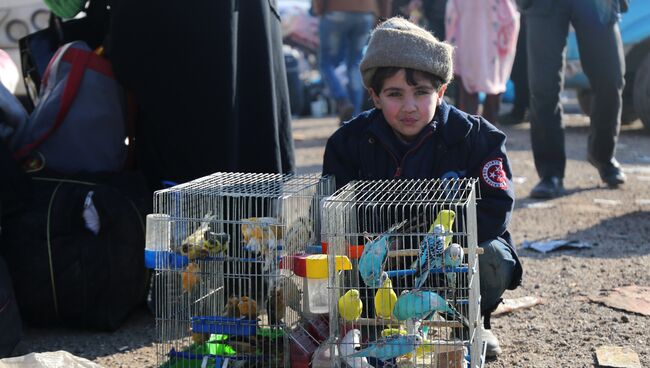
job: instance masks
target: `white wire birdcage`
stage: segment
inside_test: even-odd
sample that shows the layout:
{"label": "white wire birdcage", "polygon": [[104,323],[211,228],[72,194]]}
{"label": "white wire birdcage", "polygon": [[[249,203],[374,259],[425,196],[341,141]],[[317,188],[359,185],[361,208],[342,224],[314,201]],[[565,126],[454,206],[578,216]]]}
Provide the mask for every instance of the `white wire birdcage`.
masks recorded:
{"label": "white wire birdcage", "polygon": [[[477,181],[473,179],[428,180],[391,180],[350,182],[322,202],[322,241],[327,243],[329,264],[330,348],[332,366],[364,367],[389,365],[415,367],[481,367],[484,359],[478,328],[480,324],[480,294],[476,219]],[[340,270],[335,266],[339,258],[351,259],[352,270]]]}
{"label": "white wire birdcage", "polygon": [[154,296],[157,337],[157,365],[164,367],[201,367],[244,366],[289,367],[292,336],[303,315],[302,281],[294,272],[294,256],[307,252],[311,246],[320,249],[320,200],[332,192],[332,180],[315,175],[256,174],[242,173],[216,173],[205,177],[156,192],[154,196],[154,213],[147,217],[147,233],[146,260],[154,269]]}

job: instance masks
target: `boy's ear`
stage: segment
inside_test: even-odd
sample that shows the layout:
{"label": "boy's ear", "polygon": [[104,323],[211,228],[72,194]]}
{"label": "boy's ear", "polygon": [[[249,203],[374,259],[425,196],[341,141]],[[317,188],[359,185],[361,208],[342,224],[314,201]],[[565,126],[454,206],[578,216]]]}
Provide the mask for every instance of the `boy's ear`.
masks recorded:
{"label": "boy's ear", "polygon": [[372,88],[368,88],[368,91],[373,101],[374,105],[377,109],[381,109],[381,101],[379,97]]}
{"label": "boy's ear", "polygon": [[437,105],[440,106],[443,100],[444,95],[448,86],[448,84],[443,84],[439,89],[437,93],[438,93],[438,98]]}

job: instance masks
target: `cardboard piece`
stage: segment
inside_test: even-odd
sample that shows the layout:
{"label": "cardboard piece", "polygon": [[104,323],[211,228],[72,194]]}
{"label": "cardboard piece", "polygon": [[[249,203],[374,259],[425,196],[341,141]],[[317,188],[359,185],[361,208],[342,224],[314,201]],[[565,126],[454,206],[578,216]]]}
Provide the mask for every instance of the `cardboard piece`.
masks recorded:
{"label": "cardboard piece", "polygon": [[515,310],[529,308],[539,304],[542,304],[543,302],[542,298],[534,296],[524,296],[524,297],[509,299],[503,299],[503,301],[492,314],[492,316],[496,316],[504,314],[515,311]]}
{"label": "cardboard piece", "polygon": [[641,368],[641,364],[638,355],[633,350],[624,347],[608,346],[601,346],[596,349],[596,354],[598,365],[601,367],[624,368]]}
{"label": "cardboard piece", "polygon": [[607,292],[607,295],[595,295],[588,297],[591,301],[604,304],[610,307],[647,316],[650,316],[650,287],[639,286],[635,285],[631,285],[629,286],[619,287]]}

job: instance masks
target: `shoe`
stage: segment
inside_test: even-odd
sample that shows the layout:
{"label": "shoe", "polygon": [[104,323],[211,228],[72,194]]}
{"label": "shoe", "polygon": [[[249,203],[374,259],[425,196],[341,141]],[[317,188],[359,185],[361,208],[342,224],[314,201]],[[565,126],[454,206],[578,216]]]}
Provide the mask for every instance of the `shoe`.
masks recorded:
{"label": "shoe", "polygon": [[562,178],[555,176],[543,177],[540,182],[533,188],[530,194],[530,198],[543,199],[549,199],[557,197],[562,195],[565,193],[562,181]]}
{"label": "shoe", "polygon": [[602,180],[611,188],[616,188],[620,185],[626,183],[626,176],[623,172],[620,165],[616,159],[614,158],[605,163],[597,162],[592,156],[588,156],[588,161],[597,169]]}
{"label": "shoe", "polygon": [[486,358],[494,358],[503,352],[502,351],[499,341],[495,335],[494,335],[490,329],[486,329],[481,326],[480,332],[482,341],[486,343]]}
{"label": "shoe", "polygon": [[498,120],[499,124],[507,126],[511,126],[519,124],[524,122],[528,120],[528,115],[524,112],[519,112],[514,110],[500,116],[499,116]]}

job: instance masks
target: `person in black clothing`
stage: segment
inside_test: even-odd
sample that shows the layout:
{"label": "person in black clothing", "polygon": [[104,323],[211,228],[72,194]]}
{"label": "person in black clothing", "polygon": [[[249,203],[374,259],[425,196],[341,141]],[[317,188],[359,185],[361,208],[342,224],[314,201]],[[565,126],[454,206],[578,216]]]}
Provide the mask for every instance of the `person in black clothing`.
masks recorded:
{"label": "person in black clothing", "polygon": [[563,181],[566,163],[564,132],[560,95],[563,85],[563,64],[569,27],[573,26],[577,36],[581,62],[593,92],[587,159],[598,171],[602,180],[610,187],[615,188],[626,182],[626,177],[614,156],[621,122],[625,67],[623,50],[619,26],[620,0],[518,0],[518,5],[527,18],[527,33],[528,73],[530,86],[531,140],[536,169],[541,180],[530,193],[530,197],[544,199],[556,197],[564,194]]}
{"label": "person in black clothing", "polygon": [[137,106],[136,133],[137,167],[143,171],[153,189],[159,189],[163,180],[181,183],[219,171],[270,173],[290,173],[295,171],[294,148],[291,132],[290,108],[277,1],[257,0],[200,0],[189,4],[168,0],[113,0],[111,6],[110,38],[107,43],[114,71],[118,80],[132,92]]}

